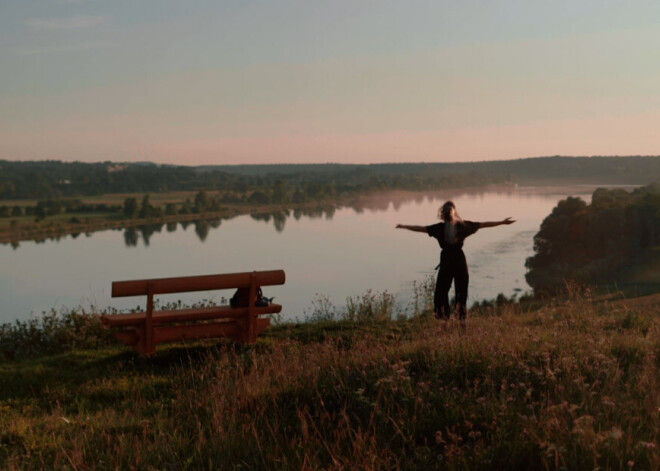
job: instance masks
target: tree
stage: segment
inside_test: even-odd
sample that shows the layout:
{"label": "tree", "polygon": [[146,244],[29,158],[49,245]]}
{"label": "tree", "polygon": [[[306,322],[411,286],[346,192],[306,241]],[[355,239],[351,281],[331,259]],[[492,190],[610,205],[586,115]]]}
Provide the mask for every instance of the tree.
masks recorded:
{"label": "tree", "polygon": [[257,204],[267,204],[269,203],[269,199],[267,195],[261,191],[257,190],[251,194],[248,200],[250,203]]}
{"label": "tree", "polygon": [[296,189],[293,194],[292,198],[292,202],[295,204],[302,204],[306,202],[307,198],[305,194],[300,188],[296,188]]}
{"label": "tree", "polygon": [[272,195],[271,199],[273,203],[282,204],[289,202],[289,188],[288,183],[281,179],[278,179],[273,186]]}
{"label": "tree", "polygon": [[123,212],[124,216],[131,219],[136,217],[138,212],[138,206],[136,198],[130,197],[132,198],[126,198],[124,202],[123,208]]}
{"label": "tree", "polygon": [[46,215],[46,211],[44,207],[45,206],[37,205],[35,208],[35,212],[36,220],[39,221],[45,219]]}
{"label": "tree", "polygon": [[165,213],[167,215],[176,215],[177,213],[176,203],[168,202],[167,204],[166,202]]}
{"label": "tree", "polygon": [[194,212],[199,213],[204,212],[207,208],[208,204],[208,200],[206,192],[204,190],[200,190],[196,195],[194,201]]}
{"label": "tree", "polygon": [[650,186],[638,189],[631,193],[615,190],[598,189],[594,192],[590,206],[580,199],[570,197],[560,202],[543,222],[539,231],[534,238],[535,255],[527,259],[526,265],[529,270],[525,278],[536,292],[555,292],[564,288],[566,279],[589,284],[609,283],[623,281],[628,282],[634,275],[633,268],[640,270],[645,263],[652,270],[660,240],[660,192]]}
{"label": "tree", "polygon": [[150,203],[149,199],[149,195],[148,194],[143,197],[139,212],[139,217],[142,218],[146,218],[150,217],[154,215],[155,209]]}
{"label": "tree", "polygon": [[192,212],[191,203],[189,199],[186,199],[182,205],[179,212],[181,214],[189,214]]}

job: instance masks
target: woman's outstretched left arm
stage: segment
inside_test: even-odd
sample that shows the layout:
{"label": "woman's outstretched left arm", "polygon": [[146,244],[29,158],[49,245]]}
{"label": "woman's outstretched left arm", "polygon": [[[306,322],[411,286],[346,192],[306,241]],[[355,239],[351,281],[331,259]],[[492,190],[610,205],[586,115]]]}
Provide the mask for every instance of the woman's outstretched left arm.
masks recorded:
{"label": "woman's outstretched left arm", "polygon": [[517,222],[510,217],[501,221],[483,222],[479,222],[480,228],[484,228],[495,227],[501,225],[508,225]]}

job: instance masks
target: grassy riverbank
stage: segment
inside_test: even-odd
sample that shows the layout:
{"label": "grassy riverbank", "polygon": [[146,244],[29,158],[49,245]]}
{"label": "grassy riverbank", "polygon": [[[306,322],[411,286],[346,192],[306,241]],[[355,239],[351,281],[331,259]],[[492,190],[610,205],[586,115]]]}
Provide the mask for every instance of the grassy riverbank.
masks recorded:
{"label": "grassy riverbank", "polygon": [[346,318],[272,327],[253,347],[214,342],[162,348],[154,359],[142,360],[97,336],[96,343],[72,342],[69,351],[0,361],[0,467],[10,469],[113,469],[117,468],[202,469],[654,469],[660,468],[660,311],[657,300],[606,302],[575,294],[569,301],[553,301],[534,309],[508,304],[472,312],[466,331],[453,323],[438,332],[439,324],[426,313],[407,320],[385,320],[385,310],[364,310]]}
{"label": "grassy riverbank", "polygon": [[[54,239],[73,234],[90,233],[99,231],[149,225],[161,225],[176,222],[186,222],[207,219],[227,219],[243,214],[281,211],[287,207],[281,204],[225,203],[212,210],[206,210],[187,213],[165,214],[165,207],[169,204],[179,207],[194,199],[197,192],[167,192],[149,195],[150,206],[158,214],[145,217],[127,217],[120,212],[66,212],[40,219],[33,216],[8,217],[0,218],[0,243],[9,243],[18,244],[20,241]],[[94,207],[103,206],[121,206],[127,198],[144,199],[144,194],[110,194],[108,195],[78,198],[82,204]],[[17,202],[23,209],[37,204],[37,200],[25,200]],[[12,201],[0,201],[0,206],[10,204]],[[210,192],[209,197],[217,196],[217,192]],[[309,208],[315,205],[301,205],[302,208]]]}

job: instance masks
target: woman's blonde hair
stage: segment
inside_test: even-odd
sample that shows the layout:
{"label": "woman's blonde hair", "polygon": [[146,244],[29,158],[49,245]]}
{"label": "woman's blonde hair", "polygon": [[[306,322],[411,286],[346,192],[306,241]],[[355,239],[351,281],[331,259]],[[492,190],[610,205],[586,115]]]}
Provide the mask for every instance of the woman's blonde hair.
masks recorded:
{"label": "woman's blonde hair", "polygon": [[456,210],[455,204],[451,201],[447,201],[439,208],[438,213],[438,217],[444,222],[453,223],[462,222],[462,219]]}

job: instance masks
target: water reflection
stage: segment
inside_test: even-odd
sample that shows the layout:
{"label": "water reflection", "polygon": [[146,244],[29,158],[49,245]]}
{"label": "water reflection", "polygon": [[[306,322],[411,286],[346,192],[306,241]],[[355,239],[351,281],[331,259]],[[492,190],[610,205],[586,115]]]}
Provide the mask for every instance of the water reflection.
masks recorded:
{"label": "water reflection", "polygon": [[126,246],[128,247],[132,247],[137,246],[138,241],[139,237],[137,231],[134,227],[130,227],[125,230],[123,236],[124,234],[124,241]]}
{"label": "water reflection", "polygon": [[[222,223],[223,218],[215,218],[211,219],[201,219],[193,221],[186,221],[144,225],[125,228],[123,234],[126,247],[137,247],[141,238],[143,246],[149,246],[152,236],[156,233],[160,233],[165,225],[167,234],[175,232],[179,225],[185,231],[190,225],[194,225],[194,231],[199,240],[203,242],[207,239],[210,231],[219,228]],[[335,206],[327,206],[323,207],[290,209],[269,212],[261,212],[250,214],[251,219],[272,225],[279,234],[284,231],[288,219],[292,217],[299,221],[301,218],[318,219],[324,218],[331,221],[339,207]]]}
{"label": "water reflection", "polygon": [[255,213],[250,215],[250,217],[254,220],[259,221],[263,221],[267,223],[270,221],[271,215],[268,213]]}
{"label": "water reflection", "polygon": [[140,238],[142,238],[143,244],[145,246],[149,246],[150,240],[154,233],[162,231],[163,225],[162,223],[160,224],[142,225],[135,227],[129,227],[124,230],[124,239],[126,247],[136,247]]}
{"label": "water reflection", "polygon": [[140,232],[142,236],[143,240],[145,246],[148,246],[150,241],[151,236],[156,232],[161,232],[163,224],[155,224],[153,225],[149,225],[139,226]]}
{"label": "water reflection", "polygon": [[191,224],[193,224],[195,233],[202,243],[206,240],[211,229],[217,229],[221,224],[221,219],[217,218],[213,219],[181,222],[174,222],[135,226],[124,229],[123,235],[126,247],[136,247],[141,238],[145,247],[149,247],[151,238],[154,234],[162,232],[163,226],[165,226],[167,233],[174,233],[180,223],[184,231]]}
{"label": "water reflection", "polygon": [[288,210],[280,211],[273,213],[273,218],[274,226],[277,232],[281,233],[284,229],[286,221],[290,214]]}
{"label": "water reflection", "polygon": [[201,242],[205,241],[207,237],[209,232],[210,226],[206,220],[195,221],[195,232]]}
{"label": "water reflection", "polygon": [[[287,210],[276,211],[269,213],[256,213],[249,215],[253,220],[267,222],[265,223],[270,223],[271,219],[272,219],[275,228],[278,233],[283,232],[286,222],[287,218],[291,217],[292,211],[287,209]],[[299,215],[295,219],[299,219]]]}
{"label": "water reflection", "polygon": [[[485,188],[477,190],[453,190],[451,194],[447,192],[422,193],[412,192],[394,192],[383,194],[364,196],[353,199],[350,203],[330,204],[282,210],[271,212],[256,212],[250,215],[251,219],[273,225],[278,234],[284,231],[288,219],[292,217],[297,221],[303,218],[332,220],[337,211],[346,208],[351,208],[357,215],[366,212],[385,212],[391,209],[398,210],[405,204],[413,202],[419,204],[427,202],[440,204],[448,198],[458,199],[467,195],[478,198],[490,194],[515,195],[519,198],[532,198],[537,197],[541,194],[548,196],[558,192],[557,188],[547,187],[542,189],[531,187],[501,187],[499,188]],[[151,239],[155,233],[160,233],[165,225],[167,233],[175,233],[179,225],[185,231],[190,224],[194,225],[194,232],[202,243],[206,240],[211,230],[220,227],[222,219],[217,217],[212,219],[201,219],[193,221],[172,222],[156,224],[148,224],[117,230],[123,230],[124,240],[126,247],[136,247],[141,239],[144,246],[149,246]],[[36,241],[41,244],[47,240],[60,240],[61,234]],[[9,242],[14,249],[19,248],[19,241],[13,240]],[[589,190],[583,187],[574,193],[588,194]],[[79,237],[80,233],[75,233],[70,235],[74,239]],[[236,216],[231,216],[223,219],[230,219]],[[88,237],[93,234],[85,233]]]}

